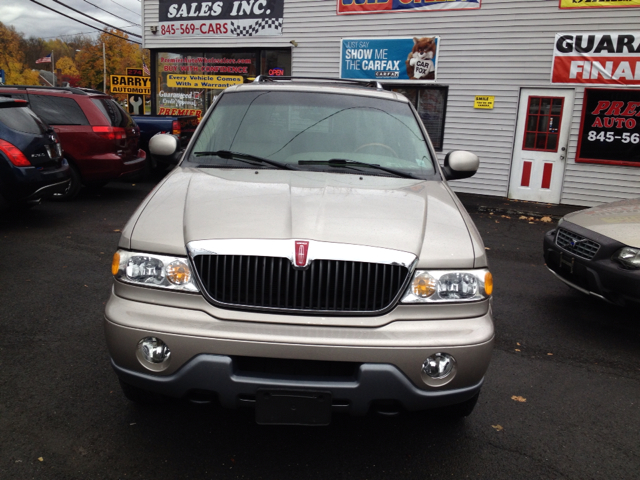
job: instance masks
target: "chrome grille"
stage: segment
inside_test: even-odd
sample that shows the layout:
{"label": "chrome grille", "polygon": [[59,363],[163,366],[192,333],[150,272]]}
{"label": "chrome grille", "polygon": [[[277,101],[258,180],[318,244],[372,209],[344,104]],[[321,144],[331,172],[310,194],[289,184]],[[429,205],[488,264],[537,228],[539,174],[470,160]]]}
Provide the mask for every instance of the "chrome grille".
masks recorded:
{"label": "chrome grille", "polygon": [[316,259],[304,270],[294,268],[288,258],[238,255],[195,255],[194,264],[205,291],[214,302],[229,306],[268,310],[285,310],[334,313],[378,312],[390,307],[405,285],[409,271],[405,266],[364,262]]}
{"label": "chrome grille", "polygon": [[589,260],[593,258],[600,248],[600,244],[583,236],[559,227],[556,236],[556,245],[565,250],[579,257]]}

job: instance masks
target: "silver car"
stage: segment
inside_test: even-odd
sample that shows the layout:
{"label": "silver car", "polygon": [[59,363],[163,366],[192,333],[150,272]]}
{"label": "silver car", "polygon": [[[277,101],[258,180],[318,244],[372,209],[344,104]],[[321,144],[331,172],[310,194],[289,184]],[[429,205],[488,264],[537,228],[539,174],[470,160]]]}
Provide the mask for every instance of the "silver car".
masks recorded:
{"label": "silver car", "polygon": [[[412,104],[402,95],[384,90],[379,86],[346,81],[276,80],[258,77],[255,82],[225,89],[203,120],[179,164],[145,199],[123,230],[112,268],[114,283],[105,314],[105,331],[112,362],[127,398],[144,403],[166,395],[200,402],[217,401],[226,407],[254,406],[258,424],[329,424],[333,411],[361,415],[371,411],[390,413],[438,408],[450,415],[462,417],[472,413],[491,357],[494,335],[491,305],[493,282],[480,233],[445,180],[472,176],[478,168],[478,157],[466,151],[450,151],[441,169],[427,134]],[[174,156],[178,146],[175,137],[160,134],[149,145],[153,155]]]}

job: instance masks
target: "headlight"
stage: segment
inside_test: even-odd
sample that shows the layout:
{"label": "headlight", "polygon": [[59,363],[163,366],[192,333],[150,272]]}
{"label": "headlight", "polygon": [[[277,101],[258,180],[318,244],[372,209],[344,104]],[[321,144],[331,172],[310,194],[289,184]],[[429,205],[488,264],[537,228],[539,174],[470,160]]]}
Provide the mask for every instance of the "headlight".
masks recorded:
{"label": "headlight", "polygon": [[407,291],[402,299],[402,303],[433,303],[478,301],[491,297],[493,286],[493,279],[491,273],[486,269],[452,271],[448,270],[417,270]]}
{"label": "headlight", "polygon": [[620,250],[614,254],[612,258],[622,264],[625,268],[634,269],[640,269],[640,249],[636,248],[629,247],[625,247]]}
{"label": "headlight", "polygon": [[127,283],[190,292],[198,292],[199,290],[194,281],[189,260],[185,257],[176,257],[120,250],[115,253],[112,264],[112,272],[117,280]]}

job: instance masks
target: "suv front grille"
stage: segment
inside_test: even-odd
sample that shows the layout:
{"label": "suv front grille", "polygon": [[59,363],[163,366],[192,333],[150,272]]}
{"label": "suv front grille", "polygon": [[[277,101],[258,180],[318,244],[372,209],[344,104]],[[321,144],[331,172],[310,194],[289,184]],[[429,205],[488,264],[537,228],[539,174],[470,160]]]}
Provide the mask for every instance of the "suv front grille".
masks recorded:
{"label": "suv front grille", "polygon": [[563,228],[558,228],[556,239],[556,245],[565,250],[579,257],[589,260],[593,258],[600,248],[600,244],[583,236],[567,230]]}
{"label": "suv front grille", "polygon": [[225,306],[248,307],[253,309],[340,313],[378,312],[387,309],[399,294],[407,279],[408,270],[405,266],[363,262],[330,260],[314,260],[305,270],[295,269],[287,258],[237,255],[197,255],[194,259],[195,267],[206,292],[212,300]]}

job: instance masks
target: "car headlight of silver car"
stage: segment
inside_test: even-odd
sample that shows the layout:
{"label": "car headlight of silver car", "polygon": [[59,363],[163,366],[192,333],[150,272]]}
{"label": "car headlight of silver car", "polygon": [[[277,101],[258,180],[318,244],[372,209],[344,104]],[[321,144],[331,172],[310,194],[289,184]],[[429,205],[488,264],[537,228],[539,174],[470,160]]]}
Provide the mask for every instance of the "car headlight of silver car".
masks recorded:
{"label": "car headlight of silver car", "polygon": [[631,269],[640,269],[640,248],[624,247],[613,255],[613,259],[617,261],[621,264],[626,268]]}
{"label": "car headlight of silver car", "polygon": [[199,288],[195,284],[189,260],[185,257],[179,257],[118,250],[114,255],[112,265],[112,273],[116,279],[123,282],[137,285],[189,292],[198,292]]}
{"label": "car headlight of silver car", "polygon": [[436,303],[478,301],[488,298],[492,295],[493,285],[493,278],[488,269],[474,269],[472,270],[419,270],[415,271],[413,278],[401,302],[406,303]]}

